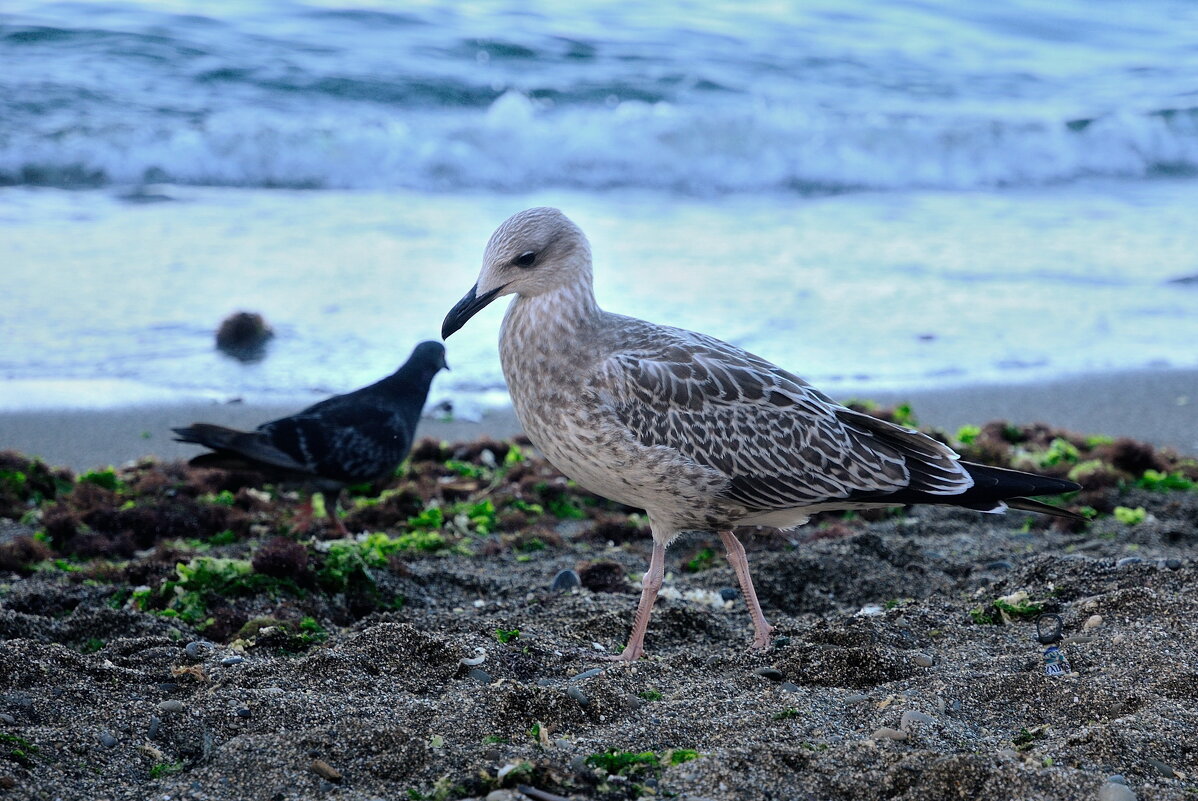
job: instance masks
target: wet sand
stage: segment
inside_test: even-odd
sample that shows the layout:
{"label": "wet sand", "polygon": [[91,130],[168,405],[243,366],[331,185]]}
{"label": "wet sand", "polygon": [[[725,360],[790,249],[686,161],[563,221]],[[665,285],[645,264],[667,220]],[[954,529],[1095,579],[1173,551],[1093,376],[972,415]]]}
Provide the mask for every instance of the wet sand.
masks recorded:
{"label": "wet sand", "polygon": [[[833,393],[838,399],[865,398],[887,405],[909,401],[920,423],[953,432],[961,426],[1001,419],[1018,424],[1039,421],[1082,433],[1127,436],[1190,453],[1198,453],[1198,370],[1161,370],[1083,376],[1042,383],[973,386],[922,390]],[[0,448],[40,456],[48,463],[80,470],[122,463],[149,455],[165,460],[194,456],[201,449],[171,441],[170,427],[202,421],[249,429],[272,418],[296,412],[299,406],[261,406],[238,403],[193,402],[91,410],[0,411]],[[503,439],[521,431],[511,409],[490,412],[480,421],[441,422],[429,419],[423,420],[418,434],[446,441],[466,441],[485,435]]]}

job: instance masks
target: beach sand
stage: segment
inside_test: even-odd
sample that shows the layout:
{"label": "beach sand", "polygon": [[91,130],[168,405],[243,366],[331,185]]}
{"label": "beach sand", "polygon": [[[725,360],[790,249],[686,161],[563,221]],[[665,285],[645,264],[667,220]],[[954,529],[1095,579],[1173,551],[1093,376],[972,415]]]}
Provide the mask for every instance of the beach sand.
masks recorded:
{"label": "beach sand", "polygon": [[[351,530],[385,532],[392,554],[380,556],[378,540],[322,542],[334,533],[319,519],[307,535],[294,530],[297,500],[264,492],[245,476],[150,462],[94,481],[38,484],[57,498],[11,500],[19,481],[0,484],[0,652],[0,795],[6,798],[191,799],[198,801],[434,799],[488,801],[611,801],[661,796],[686,801],[933,801],[940,799],[1059,801],[1184,801],[1198,792],[1197,673],[1198,490],[1149,491],[1128,480],[1161,457],[1145,445],[1094,445],[1131,472],[1078,498],[1101,514],[1089,525],[1059,526],[1040,516],[919,507],[897,514],[829,518],[792,533],[742,530],[759,596],[776,632],[772,649],[751,652],[749,620],[716,536],[685,534],[668,551],[665,588],[650,620],[647,658],[630,667],[604,662],[626,639],[651,541],[642,518],[574,488],[536,457],[507,458],[507,444],[422,447],[386,496],[352,503],[344,520]],[[874,398],[911,401],[921,421],[948,429],[994,418],[1146,439],[1194,453],[1193,372],[1110,376],[1015,388],[987,387]],[[71,466],[92,467],[155,453],[165,460],[192,453],[168,441],[168,427],[198,419],[248,426],[287,409],[194,405],[118,411],[9,414],[1,418],[2,443]],[[501,415],[476,424],[426,424],[422,433],[450,441],[514,433],[515,421]],[[1034,620],[1040,612],[1060,615],[1062,671],[1052,675]],[[435,503],[449,512],[432,540],[410,521]],[[1028,430],[1025,446],[1044,449],[1061,432]],[[566,570],[576,570],[581,586],[554,586]],[[39,468],[20,464],[33,485]]]}
{"label": "beach sand", "polygon": [[[1198,453],[1198,370],[1144,371],[1090,375],[1039,383],[971,386],[907,391],[870,391],[831,393],[843,401],[852,398],[869,399],[885,405],[910,402],[920,423],[954,433],[960,426],[1000,419],[1019,424],[1042,422],[1081,433],[1127,436],[1190,453]],[[82,470],[120,464],[149,455],[164,460],[186,458],[201,452],[199,447],[173,442],[170,428],[201,421],[249,429],[265,421],[299,411],[296,406],[263,406],[240,403],[195,402],[89,410],[0,411],[0,450],[9,449],[42,457],[47,463]],[[479,421],[443,422],[425,418],[417,434],[451,442],[472,440],[484,435],[505,439],[521,431],[511,409],[490,411]]]}

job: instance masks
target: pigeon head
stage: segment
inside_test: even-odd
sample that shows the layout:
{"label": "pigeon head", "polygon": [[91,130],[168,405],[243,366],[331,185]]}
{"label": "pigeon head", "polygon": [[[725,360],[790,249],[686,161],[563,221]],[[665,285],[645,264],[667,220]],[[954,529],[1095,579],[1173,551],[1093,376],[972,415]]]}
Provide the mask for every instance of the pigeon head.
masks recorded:
{"label": "pigeon head", "polygon": [[423,367],[434,374],[441,369],[449,369],[445,355],[446,351],[444,345],[440,342],[431,340],[420,343],[414,350],[409,360],[413,364]]}
{"label": "pigeon head", "polygon": [[491,237],[486,247],[482,268],[477,282],[449,313],[443,322],[442,335],[444,339],[459,329],[475,314],[498,297],[510,294],[532,297],[563,288],[583,286],[589,290],[591,283],[591,255],[589,243],[581,230],[558,209],[546,207],[538,207],[519,212],[501,224]]}

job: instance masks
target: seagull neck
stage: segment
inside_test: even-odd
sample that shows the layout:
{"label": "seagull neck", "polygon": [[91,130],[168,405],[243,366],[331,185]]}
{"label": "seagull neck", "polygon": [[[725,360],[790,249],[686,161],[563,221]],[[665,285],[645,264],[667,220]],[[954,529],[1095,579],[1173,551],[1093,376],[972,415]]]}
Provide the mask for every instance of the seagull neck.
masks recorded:
{"label": "seagull neck", "polygon": [[525,336],[532,335],[560,337],[590,326],[603,312],[597,304],[590,282],[560,288],[533,296],[518,296],[509,308],[505,326],[520,329]]}

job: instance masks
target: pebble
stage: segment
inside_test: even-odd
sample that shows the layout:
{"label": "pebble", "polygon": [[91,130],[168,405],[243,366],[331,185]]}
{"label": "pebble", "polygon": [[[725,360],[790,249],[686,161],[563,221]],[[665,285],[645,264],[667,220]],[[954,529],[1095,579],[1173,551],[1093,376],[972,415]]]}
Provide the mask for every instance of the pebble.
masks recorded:
{"label": "pebble", "polygon": [[789,645],[791,642],[791,638],[788,636],[780,636],[775,638],[773,642],[773,646],[775,649],[782,648]]}
{"label": "pebble", "polygon": [[871,737],[875,740],[882,739],[901,740],[905,740],[908,736],[907,732],[887,727],[881,727],[874,732]]}
{"label": "pebble", "polygon": [[221,663],[222,665],[229,666],[240,664],[246,661],[243,657],[236,655],[233,655],[222,658]]}
{"label": "pebble", "polygon": [[16,723],[16,719],[12,716],[6,713],[0,713],[0,722],[8,725],[12,725]]}
{"label": "pebble", "polygon": [[795,693],[800,692],[800,688],[792,682],[784,682],[780,684],[780,688],[785,691]]}
{"label": "pebble", "polygon": [[156,715],[151,714],[149,720],[149,724],[147,730],[147,738],[152,740],[156,738],[162,725],[162,719]]}
{"label": "pebble", "polygon": [[158,690],[164,693],[174,692],[178,687],[177,683],[167,682],[166,682],[156,684]]}
{"label": "pebble", "polygon": [[577,674],[570,678],[570,681],[580,681],[601,675],[605,670],[602,668],[593,668]]}
{"label": "pebble", "polygon": [[1163,762],[1154,758],[1149,758],[1145,761],[1158,773],[1165,778],[1177,778],[1177,774],[1170,766]]}
{"label": "pebble", "polygon": [[578,686],[571,686],[567,691],[567,695],[581,705],[586,707],[590,702],[589,698]]}
{"label": "pebble", "polygon": [[900,729],[905,730],[909,729],[912,723],[927,724],[935,723],[935,718],[927,714],[913,710],[908,710],[903,713],[900,724]]}
{"label": "pebble", "polygon": [[311,770],[322,778],[334,783],[340,783],[343,777],[340,771],[321,759],[314,759],[310,766]]}
{"label": "pebble", "polygon": [[117,738],[108,731],[103,731],[99,736],[99,740],[102,745],[107,748],[114,748],[118,743]]}
{"label": "pebble", "polygon": [[243,718],[247,718],[251,717],[251,710],[245,707],[241,707],[236,710],[235,714],[239,717]]}
{"label": "pebble", "polygon": [[1091,629],[1096,628],[1102,624],[1103,620],[1102,616],[1098,614],[1093,614],[1083,623],[1083,631],[1087,631]]}
{"label": "pebble", "polygon": [[869,696],[865,694],[854,694],[847,696],[843,700],[844,705],[854,705],[869,701]]}
{"label": "pebble", "polygon": [[161,702],[157,705],[159,710],[163,712],[174,713],[184,712],[184,704],[180,701],[176,699],[169,699]]}
{"label": "pebble", "polygon": [[564,591],[581,586],[581,580],[579,575],[574,569],[565,569],[558,572],[553,579],[551,586],[551,590],[556,591]]}
{"label": "pebble", "polygon": [[912,660],[917,666],[924,667],[931,667],[934,662],[933,657],[924,653],[916,653],[912,655]]}
{"label": "pebble", "polygon": [[1164,560],[1164,566],[1170,570],[1179,570],[1182,566],[1182,560],[1175,558],[1168,558]]}
{"label": "pebble", "polygon": [[762,667],[754,670],[755,674],[776,682],[781,682],[784,678],[784,674],[778,669],[771,667]]}
{"label": "pebble", "polygon": [[185,647],[185,651],[188,657],[195,661],[201,661],[211,654],[214,650],[214,646],[210,643],[205,641],[191,641]]}
{"label": "pebble", "polygon": [[990,562],[985,565],[985,568],[991,570],[1010,570],[1015,566],[1010,562],[1006,560],[996,560]]}
{"label": "pebble", "polygon": [[1119,559],[1115,564],[1116,568],[1120,568],[1136,564],[1143,562],[1142,557],[1130,556]]}
{"label": "pebble", "polygon": [[726,602],[735,601],[740,597],[740,593],[737,589],[730,587],[719,588],[718,593],[722,600]]}
{"label": "pebble", "polygon": [[460,664],[469,667],[475,667],[485,662],[487,657],[486,651],[480,647],[475,649],[475,655],[472,657],[465,657],[460,660]]}
{"label": "pebble", "polygon": [[478,668],[469,670],[468,677],[483,684],[490,684],[492,680],[491,676],[485,671]]}
{"label": "pebble", "polygon": [[284,695],[286,691],[282,688],[275,686],[271,686],[269,687],[263,688],[262,692],[267,695],[276,697]]}
{"label": "pebble", "polygon": [[1099,790],[1098,795],[1098,801],[1136,801],[1137,797],[1135,793],[1125,784],[1108,779]]}

